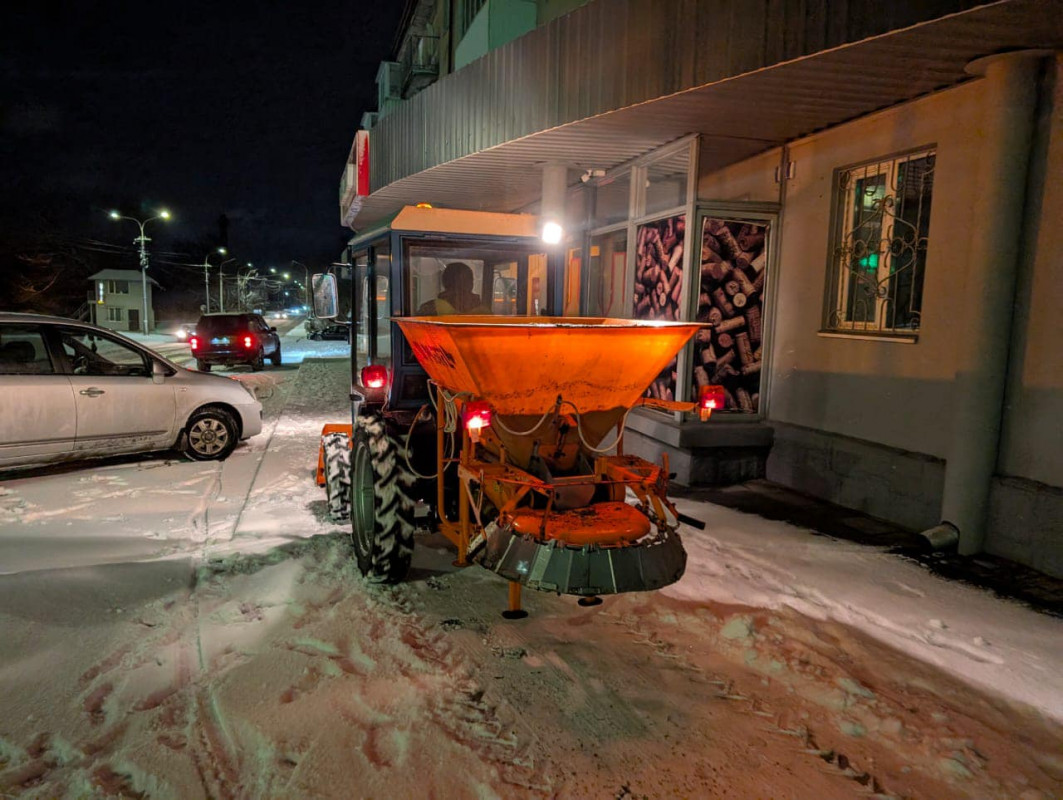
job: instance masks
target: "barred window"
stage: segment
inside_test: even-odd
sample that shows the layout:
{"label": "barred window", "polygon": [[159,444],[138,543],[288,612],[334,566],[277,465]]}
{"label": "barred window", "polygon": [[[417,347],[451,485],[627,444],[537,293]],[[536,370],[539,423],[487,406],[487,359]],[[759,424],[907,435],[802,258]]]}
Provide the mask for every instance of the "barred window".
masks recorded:
{"label": "barred window", "polygon": [[920,329],[923,282],[925,269],[935,158],[935,150],[924,150],[888,160],[869,163],[838,171],[835,194],[837,228],[828,279],[827,309],[825,327],[830,331],[893,334],[915,333]]}

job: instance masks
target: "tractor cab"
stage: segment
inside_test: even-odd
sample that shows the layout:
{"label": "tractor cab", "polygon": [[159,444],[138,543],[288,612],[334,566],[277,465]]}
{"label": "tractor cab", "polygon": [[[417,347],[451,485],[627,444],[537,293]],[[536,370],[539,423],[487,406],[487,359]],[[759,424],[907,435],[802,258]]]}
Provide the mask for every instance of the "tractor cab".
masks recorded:
{"label": "tractor cab", "polygon": [[415,411],[428,401],[427,374],[394,320],[412,316],[546,316],[559,312],[560,292],[554,290],[561,262],[560,254],[551,253],[540,239],[536,216],[406,206],[386,224],[356,236],[348,245],[346,277],[314,275],[315,316],[328,319],[348,307],[351,316],[352,396],[361,395],[365,404],[386,406],[390,412]]}

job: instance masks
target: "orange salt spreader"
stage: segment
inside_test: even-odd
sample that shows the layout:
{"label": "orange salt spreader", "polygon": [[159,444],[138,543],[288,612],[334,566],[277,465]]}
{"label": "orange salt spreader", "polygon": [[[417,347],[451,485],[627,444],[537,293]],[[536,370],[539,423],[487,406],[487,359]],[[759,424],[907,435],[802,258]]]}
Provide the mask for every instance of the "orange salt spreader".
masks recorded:
{"label": "orange salt spreader", "polygon": [[[700,405],[647,398],[643,393],[702,325],[690,323],[601,318],[464,316],[393,318],[434,385],[437,426],[437,510],[441,532],[457,546],[459,566],[474,560],[511,581],[508,616],[520,616],[520,587],[580,596],[583,605],[600,603],[599,595],[661,588],[680,579],[687,558],[676,530],[680,521],[701,525],[680,515],[667,497],[668,462],[658,465],[622,452],[624,423],[631,408],[642,404],[668,411],[693,410]],[[456,519],[447,518],[444,475],[456,463],[460,495]],[[460,446],[445,446],[447,434],[461,435]],[[701,404],[703,420],[711,410],[711,398]]]}

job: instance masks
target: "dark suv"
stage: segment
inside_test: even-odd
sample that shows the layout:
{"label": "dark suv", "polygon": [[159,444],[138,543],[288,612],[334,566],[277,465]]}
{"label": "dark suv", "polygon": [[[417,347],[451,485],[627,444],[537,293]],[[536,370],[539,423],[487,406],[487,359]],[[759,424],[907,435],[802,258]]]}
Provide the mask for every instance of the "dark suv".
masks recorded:
{"label": "dark suv", "polygon": [[264,360],[267,356],[273,365],[281,365],[281,343],[275,327],[271,327],[260,314],[248,313],[217,313],[202,316],[196,325],[194,333],[189,337],[191,351],[196,359],[197,369],[209,372],[212,365],[248,364],[252,370],[261,370],[264,365]]}

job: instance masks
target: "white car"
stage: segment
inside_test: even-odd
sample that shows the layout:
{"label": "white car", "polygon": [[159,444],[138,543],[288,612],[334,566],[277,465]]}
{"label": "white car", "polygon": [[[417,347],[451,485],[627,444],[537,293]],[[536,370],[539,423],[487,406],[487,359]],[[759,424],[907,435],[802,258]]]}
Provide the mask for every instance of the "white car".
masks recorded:
{"label": "white car", "polygon": [[122,335],[84,323],[58,317],[0,312],[0,471],[60,461],[182,448],[195,460],[225,459],[240,441],[260,433],[262,426],[262,407],[251,389],[233,379],[187,370]]}

